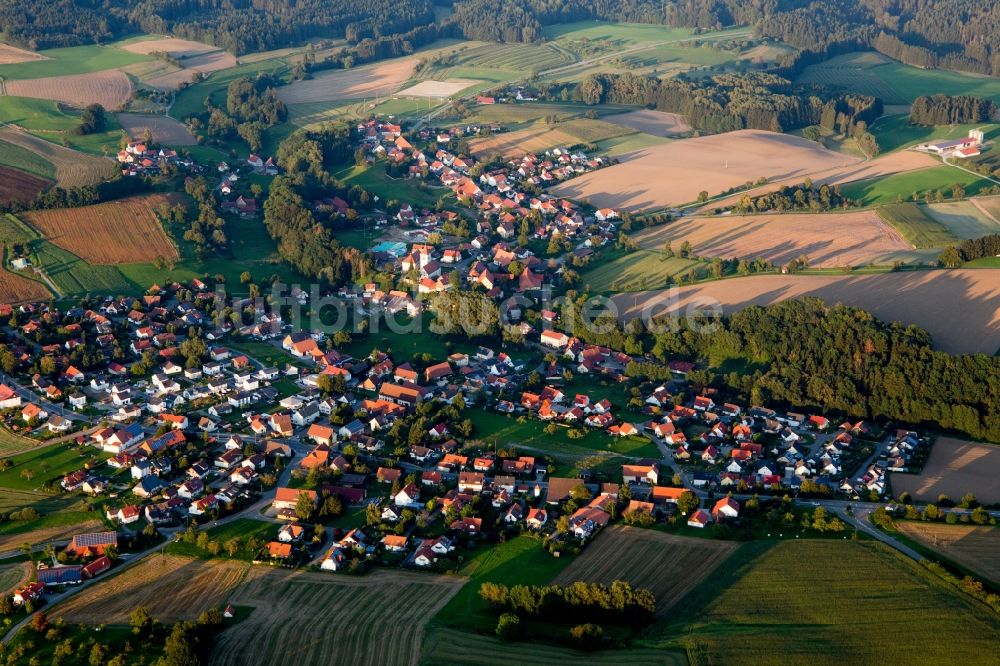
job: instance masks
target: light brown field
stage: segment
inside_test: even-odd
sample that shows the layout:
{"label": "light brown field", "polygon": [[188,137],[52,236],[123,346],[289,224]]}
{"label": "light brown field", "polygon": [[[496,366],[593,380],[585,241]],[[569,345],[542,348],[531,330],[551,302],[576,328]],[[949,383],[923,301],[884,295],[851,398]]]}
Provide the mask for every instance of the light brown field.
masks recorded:
{"label": "light brown field", "polygon": [[233,590],[244,580],[251,565],[247,563],[218,560],[201,560],[169,555],[153,554],[127,570],[101,581],[72,597],[52,610],[53,617],[63,617],[67,622],[92,624],[126,624],[133,609],[139,606],[146,606],[153,617],[166,623],[195,618],[203,611],[224,606]]}
{"label": "light brown field", "polygon": [[440,98],[448,98],[466,88],[482,82],[478,80],[457,78],[442,81],[430,80],[422,81],[415,85],[400,91],[400,95],[421,97]]}
{"label": "light brown field", "polygon": [[1000,196],[988,196],[984,197],[975,197],[970,199],[978,209],[982,211],[988,218],[1000,224]]}
{"label": "light brown field", "polygon": [[624,526],[615,526],[606,530],[576,559],[551,582],[557,585],[567,585],[577,581],[596,582],[608,584],[616,580],[624,580],[635,586],[650,589],[657,601],[656,616],[662,616],[698,584],[712,573],[739,546],[732,542],[682,537],[649,530]]}
{"label": "light brown field", "polygon": [[[0,303],[9,304],[14,304],[48,299],[51,295],[47,289],[40,283],[8,270],[4,267],[0,267]],[[0,257],[6,260],[3,244],[0,244]],[[0,534],[0,552],[2,552],[5,537]]]}
{"label": "light brown field", "polygon": [[[71,539],[73,535],[98,529],[104,524],[97,520],[69,525],[52,527],[19,534],[0,535],[0,553],[7,553],[18,550],[25,542],[36,545]],[[46,292],[45,298],[49,297]]]}
{"label": "light brown field", "polygon": [[831,304],[841,303],[870,311],[882,320],[916,324],[931,333],[936,348],[953,353],[995,353],[1000,346],[1000,269],[955,269],[949,270],[833,276],[789,275],[763,275],[714,281],[677,289],[619,294],[611,298],[622,318],[646,317],[667,314],[684,314],[702,308],[719,307],[725,315],[752,305],[767,305],[791,298],[816,296]]}
{"label": "light brown field", "polygon": [[605,121],[657,136],[671,136],[686,133],[691,129],[684,117],[678,114],[651,110],[643,110],[604,117]]}
{"label": "light brown field", "polygon": [[30,575],[31,571],[31,565],[27,562],[0,565],[0,594],[6,595],[11,593],[22,581],[26,581]]}
{"label": "light brown field", "polygon": [[165,232],[153,210],[164,204],[171,206],[183,200],[179,195],[153,195],[133,197],[80,208],[41,210],[22,214],[21,218],[37,229],[52,243],[69,251],[90,263],[109,265],[150,262],[159,257],[176,260],[179,256],[177,249]]}
{"label": "light brown field", "polygon": [[198,77],[198,72],[187,69],[178,69],[167,73],[149,77],[144,79],[145,83],[150,86],[162,90],[176,90],[185,84],[194,82]]}
{"label": "light brown field", "polygon": [[218,47],[198,42],[176,38],[161,38],[148,40],[138,41],[118,47],[132,53],[147,55],[154,53],[164,53],[174,58],[184,58],[219,50]]}
{"label": "light brown field", "polygon": [[[1000,223],[991,216],[988,206],[973,198],[963,201],[935,203],[925,205],[924,209],[930,217],[939,222],[960,239],[974,239],[990,234],[1000,233]],[[987,197],[986,199],[996,199],[999,197]]]}
{"label": "light brown field", "polygon": [[93,103],[101,104],[107,110],[117,110],[122,108],[128,103],[133,91],[131,80],[124,72],[117,70],[104,71],[82,74],[22,80],[5,81],[6,94],[10,95],[51,100],[81,108]]}
{"label": "light brown field", "polygon": [[195,137],[188,130],[184,124],[172,118],[159,115],[124,113],[120,113],[116,116],[130,138],[134,140],[141,138],[147,128],[156,142],[168,146],[190,146],[196,143]]}
{"label": "light brown field", "polygon": [[723,134],[680,140],[636,151],[629,159],[621,164],[584,175],[554,187],[553,194],[576,199],[587,199],[595,206],[639,210],[655,209],[685,204],[695,200],[701,191],[707,191],[710,196],[764,177],[774,181],[803,177],[807,175],[855,163],[857,159],[827,150],[814,142],[793,136],[757,130],[742,130]]}
{"label": "light brown field", "polygon": [[0,44],[0,65],[16,64],[40,60],[48,60],[49,58],[38,53],[22,49],[5,44]]}
{"label": "light brown field", "polygon": [[526,154],[539,154],[556,147],[568,147],[582,143],[590,143],[634,133],[630,129],[600,120],[590,119],[577,119],[554,125],[548,125],[539,123],[516,131],[499,133],[489,137],[472,139],[469,143],[472,154],[480,158],[494,154],[498,154],[505,158],[519,158]]}
{"label": "light brown field", "polygon": [[236,66],[237,62],[236,57],[225,51],[213,51],[215,52],[206,53],[185,58],[179,62],[186,68],[204,73],[208,73]]}
{"label": "light brown field", "polygon": [[940,162],[929,154],[912,151],[896,151],[875,158],[866,162],[856,162],[852,164],[810,172],[800,176],[779,180],[772,179],[768,184],[713,201],[700,207],[700,212],[735,205],[746,192],[753,196],[775,191],[781,187],[800,184],[807,175],[816,186],[826,184],[833,185],[887,176],[940,165]]}
{"label": "light brown field", "polygon": [[937,502],[939,494],[945,494],[956,500],[969,492],[974,493],[979,501],[985,504],[1000,502],[1000,446],[970,442],[946,437],[940,437],[934,442],[929,460],[919,475],[894,473],[891,479],[893,491],[897,494],[906,491],[916,499]]}
{"label": "light brown field", "polygon": [[379,96],[386,96],[395,92],[411,77],[417,63],[416,57],[389,61],[370,66],[347,70],[335,71],[319,75],[310,80],[298,81],[278,89],[279,98],[287,104],[334,101]]}
{"label": "light brown field", "polygon": [[1000,528],[970,525],[954,525],[908,521],[897,521],[896,528],[901,532],[930,548],[942,554],[949,559],[994,582],[1000,581]]}
{"label": "light brown field", "polygon": [[669,239],[676,251],[685,241],[690,242],[698,256],[753,259],[760,257],[782,267],[803,254],[809,257],[810,265],[816,267],[855,266],[872,263],[887,264],[911,253],[911,246],[873,210],[842,213],[696,217],[685,218],[646,230],[634,237],[642,248],[660,250]]}
{"label": "light brown field", "polygon": [[8,126],[0,128],[0,140],[15,144],[32,151],[44,158],[55,166],[57,183],[61,187],[68,188],[95,184],[113,177],[116,171],[115,163],[108,159],[88,155],[56,144],[37,137],[22,130]]}
{"label": "light brown field", "polygon": [[465,584],[463,578],[414,574],[400,571],[376,571],[363,577],[332,575],[328,573],[256,568],[227,600],[237,606],[255,607],[249,617],[219,636],[209,662],[217,666],[241,666],[250,662],[274,666],[302,666],[308,664],[323,664],[353,666],[418,664],[425,623]]}

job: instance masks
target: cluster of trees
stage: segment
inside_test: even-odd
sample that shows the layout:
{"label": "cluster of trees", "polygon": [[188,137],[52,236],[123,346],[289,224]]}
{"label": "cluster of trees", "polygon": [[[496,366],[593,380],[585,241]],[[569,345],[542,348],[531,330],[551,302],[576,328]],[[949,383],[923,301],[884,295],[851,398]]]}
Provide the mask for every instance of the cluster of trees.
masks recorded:
{"label": "cluster of trees", "polygon": [[784,211],[797,210],[826,211],[836,208],[846,208],[854,203],[842,194],[839,185],[822,185],[817,188],[808,178],[804,183],[796,186],[785,186],[773,192],[756,196],[745,193],[733,208],[737,213],[750,213],[770,211]]}
{"label": "cluster of trees", "polygon": [[66,189],[58,187],[51,188],[27,202],[7,201],[0,201],[0,212],[8,212],[15,213],[28,210],[68,208],[87,206],[147,192],[152,189],[152,182],[144,177],[127,177],[117,176],[109,180],[98,184]]}
{"label": "cluster of trees", "polygon": [[917,125],[925,125],[929,126],[984,122],[988,122],[997,114],[998,108],[996,103],[991,100],[966,95],[960,96],[949,96],[941,94],[930,96],[921,96],[915,99],[911,105],[910,112],[910,122]]}
{"label": "cluster of trees", "polygon": [[629,583],[618,580],[609,585],[579,581],[567,586],[550,585],[541,586],[516,585],[511,587],[496,583],[483,583],[480,588],[480,597],[493,608],[518,615],[563,623],[569,621],[590,621],[597,620],[624,623],[649,621],[655,611],[656,601],[653,593],[647,589],[634,587]]}
{"label": "cluster of trees", "polygon": [[969,239],[962,242],[958,247],[948,246],[942,252],[939,259],[941,265],[951,268],[959,267],[966,262],[982,258],[1000,256],[1000,234],[992,234],[975,239]]}
{"label": "cluster of trees", "polygon": [[206,113],[188,119],[189,128],[197,134],[204,130],[209,138],[219,144],[236,137],[243,139],[252,153],[261,150],[263,132],[268,128],[287,120],[287,108],[277,95],[276,89],[281,83],[267,74],[260,74],[255,78],[245,76],[232,81],[227,88],[226,108],[214,106],[210,97],[205,99]]}
{"label": "cluster of trees", "polygon": [[107,126],[107,122],[103,106],[97,103],[86,106],[82,112],[80,124],[72,130],[74,135],[88,135],[103,132]]}
{"label": "cluster of trees", "polygon": [[183,234],[184,240],[194,244],[196,257],[200,260],[214,253],[224,252],[228,246],[228,239],[225,232],[225,221],[217,212],[218,201],[213,188],[203,176],[185,181],[185,192],[194,199],[198,210],[197,216],[186,222],[187,212],[182,206],[175,206],[171,211],[171,218],[176,223],[188,225]]}
{"label": "cluster of trees", "polygon": [[842,95],[824,99],[812,90],[792,85],[789,80],[766,72],[753,72],[742,74],[724,74],[697,79],[680,76],[662,80],[658,78],[625,72],[621,74],[605,73],[588,75],[573,93],[578,101],[590,104],[612,103],[641,105],[685,115],[693,127],[714,132],[723,132],[741,129],[762,129],[781,132],[818,123],[831,129],[840,126],[845,133],[853,130],[861,121],[865,123],[862,130],[883,111],[881,102],[873,97],[857,95]]}
{"label": "cluster of trees", "polygon": [[434,315],[434,320],[431,326],[431,332],[443,335],[463,334],[468,337],[476,338],[483,337],[491,338],[496,336],[500,329],[500,314],[495,301],[482,292],[476,291],[463,291],[452,289],[435,296],[431,302],[431,310]]}

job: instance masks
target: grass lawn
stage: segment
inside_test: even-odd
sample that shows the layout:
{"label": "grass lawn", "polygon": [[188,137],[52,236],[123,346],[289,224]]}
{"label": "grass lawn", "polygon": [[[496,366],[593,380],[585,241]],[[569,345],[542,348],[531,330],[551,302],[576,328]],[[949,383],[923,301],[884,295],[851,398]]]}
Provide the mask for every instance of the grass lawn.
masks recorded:
{"label": "grass lawn", "polygon": [[43,158],[31,151],[16,145],[0,141],[0,164],[42,177],[54,180],[56,176],[55,166]]}
{"label": "grass lawn", "polygon": [[441,197],[454,198],[449,189],[431,187],[421,188],[422,180],[402,178],[396,179],[390,178],[385,172],[385,164],[380,161],[368,166],[360,167],[352,166],[333,175],[348,184],[356,184],[377,195],[383,203],[394,199],[402,204],[407,203],[416,208],[434,208]]}
{"label": "grass lawn", "polygon": [[0,456],[5,456],[22,452],[33,448],[38,445],[37,441],[32,439],[20,436],[10,430],[6,427],[0,427]]}
{"label": "grass lawn", "polygon": [[339,350],[356,358],[365,358],[375,349],[385,352],[391,352],[393,357],[401,361],[411,359],[418,354],[428,354],[439,360],[452,353],[459,352],[470,353],[475,351],[477,346],[466,341],[458,341],[449,345],[449,340],[428,330],[431,315],[419,315],[414,321],[401,315],[393,326],[398,330],[390,330],[385,321],[380,319],[371,321],[370,333],[364,336],[355,335],[355,339],[351,343],[341,346]]}
{"label": "grass lawn", "polygon": [[[82,449],[66,444],[58,444],[19,454],[10,458],[13,463],[12,468],[0,472],[0,487],[27,491],[41,489],[47,481],[56,481],[66,474],[82,468],[89,462],[94,463],[105,459],[109,456],[99,454],[93,449]],[[31,478],[22,475],[26,470]]]}
{"label": "grass lawn", "polygon": [[[921,567],[877,542],[812,539],[777,543],[755,542],[743,545],[730,563],[696,588],[672,612],[669,618],[646,629],[636,642],[640,647],[685,648],[695,663],[773,664],[777,662],[830,664],[887,662],[911,664],[980,663],[1000,627],[1000,620],[984,606],[954,590]],[[822,563],[821,577],[788,576],[789,571],[800,570],[805,563]],[[880,641],[878,636],[892,636],[891,641]]]}
{"label": "grass lawn", "polygon": [[492,633],[497,621],[496,613],[487,609],[479,596],[479,587],[484,581],[511,585],[545,585],[572,561],[571,557],[554,558],[543,550],[542,541],[526,536],[520,536],[498,545],[483,545],[462,564],[457,573],[466,576],[470,579],[449,602],[431,621],[433,625],[451,627],[471,631]]}
{"label": "grass lawn", "polygon": [[992,186],[991,182],[978,176],[950,166],[943,165],[938,167],[933,167],[886,177],[849,183],[842,186],[842,192],[846,197],[858,200],[864,205],[876,205],[894,203],[901,197],[905,201],[910,200],[912,193],[916,192],[921,196],[928,191],[942,190],[946,197],[950,197],[953,184],[961,184],[967,196],[973,195]]}
{"label": "grass lawn", "polygon": [[880,207],[876,210],[880,216],[893,227],[909,242],[917,248],[942,248],[948,245],[956,245],[961,241],[948,228],[928,215],[922,205],[912,202],[889,204]]}
{"label": "grass lawn", "polygon": [[80,46],[45,50],[38,52],[50,59],[7,65],[0,65],[0,77],[7,79],[28,79],[86,73],[107,70],[154,59],[150,56],[133,53],[112,47],[97,45]]}
{"label": "grass lawn", "polygon": [[[253,537],[263,542],[276,538],[280,526],[275,523],[244,518],[240,518],[226,524],[204,530],[210,539],[219,542],[222,546],[231,539],[238,538],[244,544]],[[195,544],[174,541],[165,546],[164,553],[194,557],[204,559],[213,558],[209,551],[198,548]],[[243,546],[233,558],[229,557],[224,548],[217,557],[228,559],[234,559],[249,561],[253,559],[256,554]]]}
{"label": "grass lawn", "polygon": [[233,350],[247,355],[267,365],[272,366],[279,367],[287,363],[300,364],[301,361],[279,347],[265,342],[251,341],[247,340],[228,344],[228,347]]}
{"label": "grass lawn", "polygon": [[80,113],[74,110],[64,110],[54,101],[22,97],[0,96],[0,123],[16,124],[38,137],[61,145],[65,139],[72,148],[94,155],[103,155],[103,148],[107,147],[110,153],[116,152],[123,133],[114,114],[107,114],[107,128],[104,132],[81,136],[70,134],[80,123]]}
{"label": "grass lawn", "polygon": [[600,293],[654,289],[666,286],[668,277],[676,282],[681,275],[697,269],[699,262],[678,257],[667,258],[663,252],[651,250],[639,250],[629,253],[618,250],[608,250],[580,275],[582,284],[587,285],[586,291]]}

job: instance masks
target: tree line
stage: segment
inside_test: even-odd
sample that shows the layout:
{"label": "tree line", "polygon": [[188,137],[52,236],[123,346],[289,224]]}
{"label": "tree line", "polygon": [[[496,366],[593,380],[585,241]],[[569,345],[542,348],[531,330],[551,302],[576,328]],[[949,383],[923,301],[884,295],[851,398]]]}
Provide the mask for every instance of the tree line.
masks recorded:
{"label": "tree line", "polygon": [[0,201],[0,212],[8,212],[15,213],[30,210],[50,209],[82,207],[126,197],[150,191],[153,183],[147,178],[138,176],[128,177],[119,175],[109,180],[92,185],[67,188],[55,187],[44,191],[28,202],[8,201]]}
{"label": "tree line", "polygon": [[655,596],[648,589],[634,587],[628,582],[617,580],[609,585],[579,581],[567,586],[550,585],[540,586],[518,585],[510,587],[497,583],[483,583],[480,588],[480,597],[491,607],[498,610],[560,623],[580,621],[605,621],[618,623],[649,622],[656,608]]}
{"label": "tree line", "polygon": [[910,120],[911,124],[930,126],[984,122],[988,122],[997,114],[998,108],[994,101],[967,95],[959,96],[950,96],[939,94],[931,96],[921,96],[915,99],[911,105],[910,112]]}
{"label": "tree line", "polygon": [[781,212],[794,210],[827,211],[837,208],[845,208],[855,205],[853,201],[843,195],[839,185],[822,185],[816,188],[808,178],[803,184],[792,186],[785,186],[773,192],[752,197],[749,193],[743,195],[738,203],[731,208],[736,212],[743,214],[770,211],[777,211]]}

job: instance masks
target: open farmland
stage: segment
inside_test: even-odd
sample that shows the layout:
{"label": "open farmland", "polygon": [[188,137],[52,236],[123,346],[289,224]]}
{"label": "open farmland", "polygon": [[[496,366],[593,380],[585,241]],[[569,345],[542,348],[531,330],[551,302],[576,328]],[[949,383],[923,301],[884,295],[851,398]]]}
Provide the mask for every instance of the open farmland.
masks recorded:
{"label": "open farmland", "polygon": [[117,110],[123,108],[128,102],[133,92],[131,80],[124,72],[117,70],[33,79],[8,81],[3,84],[7,95],[51,100],[81,108],[93,103],[101,104],[107,110]]}
{"label": "open farmland", "polygon": [[430,630],[424,644],[423,664],[460,664],[464,666],[508,666],[512,664],[528,666],[550,666],[554,664],[574,664],[583,663],[595,666],[687,666],[689,662],[685,653],[680,650],[673,651],[656,648],[646,649],[637,648],[624,650],[612,649],[586,653],[585,659],[582,652],[557,646],[526,642],[503,642],[492,636],[462,632],[454,629],[441,628]]}
{"label": "open farmland", "polygon": [[[652,626],[635,642],[643,647],[687,648],[695,664],[771,665],[776,663],[829,665],[883,663],[935,666],[946,663],[988,664],[1000,621],[986,606],[966,596],[881,543],[838,540],[791,540],[775,544],[744,544],[745,558],[716,572],[672,611],[670,620]],[[816,563],[819,569],[813,577],[802,572],[805,563]]]}
{"label": "open farmland", "polygon": [[427,80],[422,81],[415,85],[400,91],[400,95],[436,98],[449,98],[464,89],[477,84],[481,82],[474,79],[448,79],[443,81]]}
{"label": "open farmland", "polygon": [[148,129],[154,140],[159,143],[169,146],[188,146],[197,144],[195,138],[182,123],[166,116],[146,114],[120,113],[118,119],[126,133],[134,140],[142,138],[144,132]]}
{"label": "open farmland", "polygon": [[0,65],[9,65],[35,61],[36,60],[45,60],[47,58],[39,53],[22,49],[6,44],[0,44]]}
{"label": "open farmland", "polygon": [[950,196],[953,185],[961,185],[967,195],[974,195],[993,186],[992,181],[969,172],[950,166],[939,166],[903,173],[898,173],[884,177],[872,179],[865,179],[847,184],[841,189],[844,196],[855,200],[863,205],[877,205],[893,203],[910,198],[915,191],[920,197],[929,192],[941,191],[944,196]]}
{"label": "open farmland", "polygon": [[69,622],[92,624],[127,624],[132,610],[138,606],[145,606],[156,619],[167,623],[196,618],[201,612],[213,608],[221,609],[230,598],[232,592],[246,576],[251,565],[232,561],[191,559],[184,557],[154,554],[128,569],[99,582],[54,608],[53,613]]}
{"label": "open farmland", "polygon": [[959,240],[949,229],[930,215],[927,207],[913,202],[887,204],[878,208],[878,215],[894,228],[909,242],[916,248],[940,248],[952,244],[957,244]]}
{"label": "open farmland", "polygon": [[82,46],[48,49],[39,52],[40,57],[31,61],[12,64],[0,64],[0,77],[8,83],[13,80],[45,78],[111,70],[152,59],[146,55],[131,53],[112,46],[91,44]]}
{"label": "open farmland", "polygon": [[[9,303],[13,304],[48,299],[51,295],[46,287],[41,283],[10,271],[3,267],[0,271],[0,303]],[[0,254],[6,262],[5,247],[0,243]],[[4,170],[0,167],[0,178],[3,178]],[[0,184],[0,192],[4,186]]]}
{"label": "open farmland", "polygon": [[569,585],[577,581],[595,582],[609,584],[617,580],[624,580],[635,586],[648,589],[655,595],[657,603],[656,616],[662,617],[699,583],[710,576],[739,547],[733,542],[683,537],[645,529],[623,526],[615,526],[603,531],[590,546],[551,582],[556,585]]}
{"label": "open farmland", "polygon": [[133,197],[80,208],[43,210],[24,213],[21,217],[42,233],[50,242],[71,252],[92,264],[105,265],[148,262],[160,257],[167,259],[179,259],[177,249],[165,232],[153,210],[163,205],[171,206],[181,201],[180,196],[156,195]]}
{"label": "open farmland", "polygon": [[9,127],[0,127],[0,140],[16,145],[33,152],[43,159],[54,165],[57,184],[65,188],[91,185],[105,180],[113,176],[116,170],[114,162],[109,160],[84,154],[37,137],[29,133]]}
{"label": "open farmland", "polygon": [[49,180],[55,180],[55,166],[35,153],[23,147],[4,141],[0,141],[0,165],[15,169]]}
{"label": "open farmland", "polygon": [[660,250],[668,240],[676,251],[685,241],[690,243],[698,256],[709,257],[754,259],[759,257],[778,265],[785,265],[803,255],[809,256],[810,267],[856,266],[866,264],[890,264],[895,260],[910,259],[912,246],[872,210],[824,214],[799,214],[701,217],[685,218],[646,230],[636,235],[635,239],[643,248]]}
{"label": "open farmland", "polygon": [[683,134],[691,130],[685,118],[678,114],[645,109],[618,115],[608,116],[603,119],[607,122],[657,136],[669,136]]}
{"label": "open farmland", "polygon": [[554,125],[538,124],[514,131],[499,133],[487,138],[477,138],[469,140],[470,150],[478,159],[488,155],[498,154],[505,158],[516,158],[528,154],[540,153],[555,147],[568,147],[581,143],[592,143],[633,133],[630,129],[600,120],[580,119]]}
{"label": "open farmland", "polygon": [[650,291],[617,295],[611,298],[622,318],[686,313],[699,308],[718,306],[726,314],[754,305],[766,305],[790,298],[816,296],[831,304],[840,303],[870,311],[882,320],[915,324],[931,333],[936,348],[953,353],[995,353],[1000,346],[1000,270],[980,269],[956,269],[945,271],[899,272],[857,275],[763,275],[719,280],[668,291]]}
{"label": "open farmland", "polygon": [[52,181],[23,171],[5,166],[0,166],[0,201],[28,202],[52,185]]}
{"label": "open farmland", "polygon": [[31,573],[31,567],[29,563],[25,562],[9,564],[0,565],[0,594],[9,594],[23,581],[27,581]]}
{"label": "open farmland", "polygon": [[324,102],[390,95],[399,89],[412,75],[417,62],[416,57],[383,62],[370,66],[341,70],[320,74],[309,80],[298,81],[278,89],[278,95],[288,105],[307,102]]}
{"label": "open farmland", "polygon": [[158,53],[164,53],[173,58],[182,59],[219,50],[218,47],[199,42],[177,38],[167,37],[162,38],[140,39],[126,43],[117,45],[120,49],[133,53],[147,55]]}
{"label": "open farmland", "polygon": [[185,68],[204,73],[209,73],[236,66],[237,62],[236,57],[227,52],[219,50],[189,57],[181,61]]}
{"label": "open farmland", "polygon": [[990,208],[1000,202],[1000,197],[993,197],[972,198],[965,201],[926,204],[926,211],[935,220],[946,227],[957,237],[961,239],[975,239],[986,235],[1000,233],[1000,222],[990,213]]}
{"label": "open farmland", "polygon": [[681,140],[638,151],[632,158],[621,164],[587,174],[556,186],[553,191],[556,195],[588,200],[596,206],[641,210],[656,209],[693,202],[702,190],[712,195],[765,177],[771,180],[782,180],[796,177],[800,179],[810,174],[856,163],[856,159],[829,151],[810,141],[798,137],[757,130],[741,130],[724,134]]}
{"label": "open farmland", "polygon": [[[94,519],[75,519],[71,522],[44,527],[23,532],[0,533],[0,554],[11,553],[18,551],[22,544],[27,543],[34,545],[39,545],[71,539],[73,535],[102,529],[104,525],[102,521]],[[8,492],[5,488],[4,492]]]}
{"label": "open farmland", "polygon": [[265,663],[275,666],[301,666],[307,664],[351,665],[418,664],[424,625],[454,594],[463,583],[460,578],[385,571],[378,571],[362,577],[332,575],[320,572],[294,572],[278,569],[255,569],[246,582],[236,588],[226,600],[238,606],[254,607],[249,617],[220,635],[209,662],[217,666],[239,666],[249,663]]}
{"label": "open farmland", "polygon": [[892,473],[891,480],[894,493],[909,492],[916,500],[937,502],[939,495],[944,494],[956,499],[961,498],[965,493],[972,492],[984,504],[1000,503],[1000,447],[939,436],[933,445],[929,459],[920,474]]}
{"label": "open farmland", "polygon": [[594,291],[602,293],[624,291],[637,291],[666,285],[668,280],[674,280],[698,267],[698,262],[676,256],[668,258],[661,250],[662,244],[657,248],[645,249],[621,255],[610,260],[606,258],[586,270],[582,275],[582,282]]}
{"label": "open farmland", "polygon": [[896,521],[895,528],[902,533],[929,548],[943,555],[950,560],[994,582],[1000,581],[1000,529],[993,527],[970,525],[951,525],[939,523],[908,521]]}

